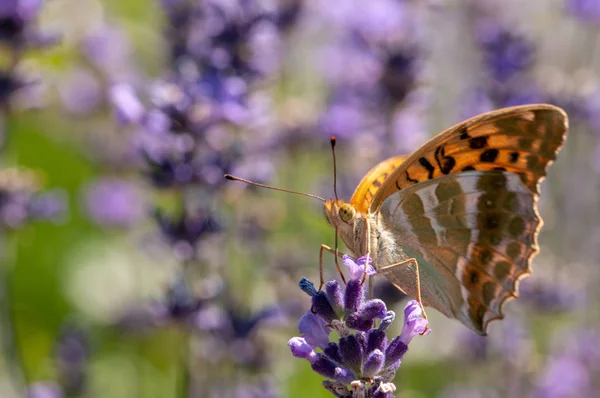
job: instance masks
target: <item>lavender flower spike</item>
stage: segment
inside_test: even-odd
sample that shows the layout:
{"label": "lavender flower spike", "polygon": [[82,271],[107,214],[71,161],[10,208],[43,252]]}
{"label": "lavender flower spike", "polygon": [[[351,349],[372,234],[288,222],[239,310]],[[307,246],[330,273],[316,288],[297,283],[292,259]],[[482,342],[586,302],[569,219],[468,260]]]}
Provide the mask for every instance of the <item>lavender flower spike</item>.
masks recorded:
{"label": "lavender flower spike", "polygon": [[[326,284],[327,292],[317,291],[311,282],[304,278],[300,282],[301,289],[312,297],[312,308],[300,321],[299,330],[303,337],[293,337],[288,344],[293,355],[308,360],[313,370],[328,379],[322,385],[337,397],[391,398],[396,389],[392,381],[411,340],[418,334],[426,334],[430,332],[426,319],[422,318],[422,311],[418,302],[412,299],[404,309],[405,317],[402,333],[389,342],[385,332],[396,317],[393,311],[388,311],[384,302],[377,299],[366,300],[363,287],[361,283],[368,260],[363,257],[356,261],[345,255],[344,264],[350,268],[351,277],[344,289],[335,281],[331,281]],[[338,333],[339,339],[329,340],[331,328]]]}

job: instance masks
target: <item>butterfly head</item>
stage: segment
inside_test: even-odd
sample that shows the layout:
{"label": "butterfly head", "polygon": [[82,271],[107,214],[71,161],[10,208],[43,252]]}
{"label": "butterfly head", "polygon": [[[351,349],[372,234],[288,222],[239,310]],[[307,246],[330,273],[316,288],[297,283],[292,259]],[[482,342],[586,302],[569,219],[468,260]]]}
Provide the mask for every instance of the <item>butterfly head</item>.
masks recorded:
{"label": "butterfly head", "polygon": [[326,216],[329,222],[332,226],[337,227],[341,226],[344,224],[352,225],[354,219],[356,215],[356,210],[352,204],[344,202],[343,200],[331,199],[324,202]]}

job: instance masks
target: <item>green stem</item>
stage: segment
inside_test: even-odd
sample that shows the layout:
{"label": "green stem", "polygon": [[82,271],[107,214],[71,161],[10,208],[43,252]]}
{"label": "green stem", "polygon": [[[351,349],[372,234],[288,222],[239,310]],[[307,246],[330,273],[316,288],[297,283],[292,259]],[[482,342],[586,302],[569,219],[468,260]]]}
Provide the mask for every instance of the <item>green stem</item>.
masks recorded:
{"label": "green stem", "polygon": [[0,266],[0,281],[2,285],[0,288],[0,311],[1,343],[6,365],[11,376],[11,381],[13,382],[15,391],[20,392],[26,383],[25,376],[23,372],[24,367],[17,340],[15,309],[11,304],[12,291],[11,290],[11,266],[5,250]]}

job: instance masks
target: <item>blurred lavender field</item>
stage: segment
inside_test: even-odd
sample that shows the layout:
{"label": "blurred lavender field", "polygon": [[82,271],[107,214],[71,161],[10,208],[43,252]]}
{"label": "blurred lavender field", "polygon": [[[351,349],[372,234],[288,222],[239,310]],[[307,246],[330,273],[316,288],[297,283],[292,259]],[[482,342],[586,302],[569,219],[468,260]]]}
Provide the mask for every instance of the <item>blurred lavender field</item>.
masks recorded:
{"label": "blurred lavender field", "polygon": [[[544,221],[533,275],[521,283],[521,297],[505,306],[506,319],[491,324],[488,337],[476,336],[461,324],[429,309],[430,335],[415,336],[423,325],[402,321],[415,307],[383,278],[376,278],[376,296],[398,315],[394,323],[377,307],[389,339],[400,335],[404,347],[414,337],[394,379],[395,396],[415,398],[590,397],[600,394],[600,149],[600,0],[368,0],[128,0],[0,0],[0,370],[0,397],[56,398],[67,397],[332,397],[308,362],[293,356],[287,342],[299,334],[298,323],[311,307],[311,287],[298,288],[302,276],[318,283],[319,244],[334,245],[334,232],[323,217],[322,203],[308,198],[263,190],[223,179],[225,173],[328,198],[333,196],[333,171],[328,137],[336,135],[338,194],[348,200],[364,173],[385,157],[410,153],[435,134],[468,117],[497,108],[528,103],[551,103],[566,109],[571,125],[567,142],[542,187],[540,213]],[[330,255],[325,259],[325,280],[339,279]],[[312,362],[310,349],[296,341],[292,353]],[[319,328],[303,319],[300,328]]]}

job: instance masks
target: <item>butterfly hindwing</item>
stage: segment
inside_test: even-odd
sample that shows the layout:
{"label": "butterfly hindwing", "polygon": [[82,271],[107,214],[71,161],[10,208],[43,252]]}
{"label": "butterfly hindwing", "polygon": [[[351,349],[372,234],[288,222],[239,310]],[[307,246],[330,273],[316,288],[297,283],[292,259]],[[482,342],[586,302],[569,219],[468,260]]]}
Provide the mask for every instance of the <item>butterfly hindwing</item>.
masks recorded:
{"label": "butterfly hindwing", "polygon": [[568,127],[567,116],[560,108],[550,105],[542,104],[512,107],[502,109],[475,117],[454,126],[432,139],[400,164],[377,191],[370,203],[370,212],[375,213],[387,197],[400,190],[421,182],[452,174],[475,170],[496,170],[516,173],[531,192],[539,195],[539,183],[544,178],[547,168],[555,158],[558,151],[563,145]]}
{"label": "butterfly hindwing", "polygon": [[[459,320],[477,333],[484,334],[489,321],[503,317],[502,306],[506,300],[517,296],[517,283],[520,278],[530,273],[530,260],[538,250],[536,238],[541,222],[536,210],[535,198],[517,174],[499,171],[470,171],[462,173],[447,175],[410,186],[387,199],[381,208],[380,216],[388,231],[392,232],[397,247],[407,256],[418,260],[423,304],[435,308],[446,315]],[[393,267],[383,272],[388,279],[407,294],[416,298],[415,270],[410,267]]]}

